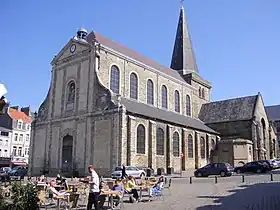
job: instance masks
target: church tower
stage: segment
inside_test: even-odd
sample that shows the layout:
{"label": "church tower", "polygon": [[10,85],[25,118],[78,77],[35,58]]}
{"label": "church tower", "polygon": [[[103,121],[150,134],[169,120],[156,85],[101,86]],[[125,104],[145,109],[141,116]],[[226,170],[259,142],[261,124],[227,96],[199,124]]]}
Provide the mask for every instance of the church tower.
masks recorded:
{"label": "church tower", "polygon": [[186,82],[193,86],[197,88],[197,95],[199,95],[199,98],[206,101],[210,101],[210,94],[211,84],[209,81],[205,80],[200,76],[197,65],[195,56],[189,31],[185,15],[184,7],[182,7],[180,12],[175,39],[170,68],[175,70],[179,72]]}

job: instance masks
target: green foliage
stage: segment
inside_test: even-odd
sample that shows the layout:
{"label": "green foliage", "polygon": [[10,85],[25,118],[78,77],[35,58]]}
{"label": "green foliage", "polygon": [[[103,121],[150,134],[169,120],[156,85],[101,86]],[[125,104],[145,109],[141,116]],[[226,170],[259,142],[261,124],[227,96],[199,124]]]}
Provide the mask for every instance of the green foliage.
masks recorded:
{"label": "green foliage", "polygon": [[10,190],[11,196],[7,198],[3,195],[3,190],[0,191],[0,210],[35,210],[39,209],[38,202],[39,200],[37,196],[37,190],[35,185],[31,183],[27,183],[26,185],[22,185],[18,183],[13,183]]}

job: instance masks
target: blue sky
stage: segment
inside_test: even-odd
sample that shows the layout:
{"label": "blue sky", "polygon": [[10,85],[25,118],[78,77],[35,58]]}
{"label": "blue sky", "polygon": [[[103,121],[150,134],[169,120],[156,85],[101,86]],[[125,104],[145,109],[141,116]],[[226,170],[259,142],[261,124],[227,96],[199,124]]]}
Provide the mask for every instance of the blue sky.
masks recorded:
{"label": "blue sky", "polygon": [[[172,0],[91,0],[77,1],[63,0],[57,1],[53,0],[45,1],[32,0],[28,1],[2,1],[0,8],[0,21],[1,31],[0,36],[1,48],[0,53],[1,73],[0,82],[5,84],[8,90],[7,97],[12,104],[24,106],[29,105],[36,110],[45,97],[49,87],[51,67],[50,63],[52,59],[76,32],[78,28],[82,26],[89,30],[95,30],[114,40],[118,41],[168,66],[170,62],[179,14],[180,7],[180,1]],[[237,0],[233,1],[217,0],[185,0],[184,6],[200,73],[203,77],[212,82],[212,100],[217,100],[255,94],[261,92],[267,105],[280,104],[277,84],[279,83],[280,73],[279,69],[280,65],[280,29],[279,25],[280,15],[280,0],[274,0],[267,1],[261,0]]]}

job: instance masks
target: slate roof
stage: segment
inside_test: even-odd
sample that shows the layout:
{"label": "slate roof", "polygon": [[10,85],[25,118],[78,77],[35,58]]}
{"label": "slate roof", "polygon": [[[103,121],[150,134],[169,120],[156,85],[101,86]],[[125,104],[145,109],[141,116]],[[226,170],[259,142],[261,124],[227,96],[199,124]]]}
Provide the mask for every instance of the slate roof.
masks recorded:
{"label": "slate roof", "polygon": [[269,118],[270,119],[274,121],[279,121],[280,119],[280,105],[276,105],[272,106],[266,106],[265,109],[267,114]]}
{"label": "slate roof", "polygon": [[87,40],[90,44],[93,40],[95,40],[102,45],[120,53],[124,55],[142,63],[159,71],[179,80],[182,82],[186,83],[186,82],[177,71],[169,68],[157,62],[152,59],[147,57],[136,51],[131,49],[124,45],[120,43],[114,41],[97,32],[92,32],[87,36]]}
{"label": "slate roof", "polygon": [[220,101],[212,102],[205,104],[203,104],[201,110],[200,109],[199,119],[206,123],[206,124],[224,122],[228,121],[232,121],[247,120],[252,119],[255,106],[258,95],[253,95],[255,96],[249,96],[231,99]]}
{"label": "slate roof", "polygon": [[125,98],[121,98],[121,102],[125,107],[127,111],[138,115],[145,116],[150,118],[181,125],[201,131],[203,131],[214,134],[218,134],[218,133],[207,126],[202,122],[198,119],[196,119],[186,116],[178,114],[174,112],[168,111],[151,106],[143,103],[138,103],[140,102],[130,100]]}

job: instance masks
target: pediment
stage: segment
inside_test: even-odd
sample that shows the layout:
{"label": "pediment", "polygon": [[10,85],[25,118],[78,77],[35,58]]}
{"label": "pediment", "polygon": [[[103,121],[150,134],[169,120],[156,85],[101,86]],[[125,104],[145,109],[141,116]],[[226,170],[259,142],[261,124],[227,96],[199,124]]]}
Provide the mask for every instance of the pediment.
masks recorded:
{"label": "pediment", "polygon": [[62,49],[54,58],[51,63],[52,65],[59,61],[72,56],[76,54],[78,54],[82,52],[83,51],[88,49],[90,45],[86,42],[75,40],[73,37],[72,39],[68,41],[68,42]]}

